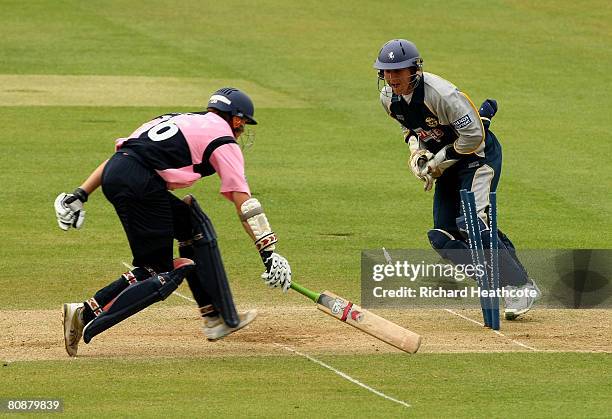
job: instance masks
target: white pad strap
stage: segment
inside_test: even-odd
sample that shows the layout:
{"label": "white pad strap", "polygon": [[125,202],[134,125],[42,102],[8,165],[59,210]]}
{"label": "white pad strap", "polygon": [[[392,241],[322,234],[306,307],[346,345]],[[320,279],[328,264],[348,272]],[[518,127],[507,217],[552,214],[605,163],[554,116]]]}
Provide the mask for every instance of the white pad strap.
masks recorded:
{"label": "white pad strap", "polygon": [[255,244],[259,252],[264,250],[271,251],[275,250],[275,244],[277,240],[275,233],[272,231],[266,216],[260,203],[256,198],[250,198],[241,205],[241,220],[247,223],[255,238]]}

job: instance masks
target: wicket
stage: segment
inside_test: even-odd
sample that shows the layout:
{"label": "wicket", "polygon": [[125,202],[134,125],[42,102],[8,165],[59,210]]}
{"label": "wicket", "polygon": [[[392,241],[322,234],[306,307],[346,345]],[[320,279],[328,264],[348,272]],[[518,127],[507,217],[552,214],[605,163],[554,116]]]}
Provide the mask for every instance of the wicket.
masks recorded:
{"label": "wicket", "polygon": [[492,298],[492,307],[491,318],[492,322],[491,326],[493,330],[500,330],[500,313],[499,309],[500,301],[496,291],[500,289],[499,276],[499,257],[498,236],[497,213],[496,191],[489,194],[489,213],[490,235],[490,271],[492,286],[496,293]]}
{"label": "wicket", "polygon": [[[483,315],[484,325],[495,330],[499,330],[500,326],[499,297],[497,293],[500,287],[499,282],[499,265],[496,192],[489,193],[489,247],[488,252],[485,251],[481,233],[481,227],[477,212],[474,193],[465,189],[460,191],[462,210],[464,214],[471,258],[475,265],[484,267],[482,275],[477,275],[477,282],[481,291],[480,302]],[[486,296],[481,295],[484,291]]]}

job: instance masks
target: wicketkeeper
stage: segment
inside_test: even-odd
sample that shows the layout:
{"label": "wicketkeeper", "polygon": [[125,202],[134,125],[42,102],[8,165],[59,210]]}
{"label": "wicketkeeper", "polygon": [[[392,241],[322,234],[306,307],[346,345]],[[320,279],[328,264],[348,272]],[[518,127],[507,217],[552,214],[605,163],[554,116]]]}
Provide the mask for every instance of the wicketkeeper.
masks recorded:
{"label": "wicketkeeper", "polygon": [[[116,140],[116,153],[96,168],[83,184],[72,193],[61,193],[54,202],[59,227],[63,230],[82,227],[85,217],[84,205],[91,193],[101,186],[104,194],[114,207],[126,233],[133,256],[132,269],[82,303],[68,303],[63,305],[65,346],[69,356],[76,356],[81,336],[87,344],[96,335],[152,304],[164,299],[176,289],[185,276],[204,320],[204,333],[209,340],[217,340],[245,326],[256,318],[256,309],[237,314],[218,247],[216,235],[211,222],[191,195],[181,200],[169,191],[190,186],[199,179],[217,173],[221,181],[220,193],[235,205],[240,220],[249,236],[253,239],[265,266],[264,280],[270,287],[281,287],[285,293],[291,285],[291,268],[286,259],[275,252],[276,235],[272,231],[259,201],[252,197],[245,176],[243,155],[237,140],[243,133],[246,125],[255,125],[253,102],[246,94],[236,88],[221,88],[211,96],[205,112],[165,114],[147,122],[127,137]],[[173,259],[173,239],[178,240],[180,259]]]}
{"label": "wicketkeeper", "polygon": [[[442,256],[456,263],[467,263],[459,255],[466,254],[456,250],[467,250],[465,219],[461,211],[460,189],[474,192],[483,243],[486,249],[490,244],[487,212],[489,204],[489,193],[497,190],[502,164],[502,148],[495,135],[489,129],[491,119],[497,111],[497,102],[488,98],[478,111],[467,95],[445,79],[422,70],[423,60],[414,44],[404,39],[393,39],[384,44],[379,53],[374,65],[378,73],[378,81],[385,83],[380,92],[380,99],[387,114],[400,123],[405,141],[409,147],[410,153],[409,166],[414,175],[424,183],[424,190],[429,191],[435,185],[433,204],[433,227],[427,234],[432,247]],[[499,231],[500,259],[500,283],[508,290],[514,288],[533,291],[538,297],[505,298],[505,316],[509,321],[527,312],[541,293],[517,257],[514,246],[508,237]]]}

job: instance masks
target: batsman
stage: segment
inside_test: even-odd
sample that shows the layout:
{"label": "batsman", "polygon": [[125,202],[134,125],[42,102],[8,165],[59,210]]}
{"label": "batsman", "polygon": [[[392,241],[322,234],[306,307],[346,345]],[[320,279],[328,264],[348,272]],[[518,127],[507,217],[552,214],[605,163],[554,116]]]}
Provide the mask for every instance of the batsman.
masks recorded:
{"label": "batsman", "polygon": [[[247,233],[253,240],[265,266],[264,281],[271,287],[281,287],[285,293],[291,286],[291,268],[286,259],[275,251],[276,237],[258,200],[252,197],[245,177],[244,160],[238,140],[245,132],[245,125],[255,125],[254,106],[248,95],[236,88],[221,88],[210,97],[206,110],[201,112],[165,114],[146,122],[127,137],[116,140],[116,152],[91,173],[84,183],[72,193],[62,193],[56,198],[54,206],[59,227],[64,231],[82,228],[85,218],[84,206],[92,192],[101,186],[105,197],[113,206],[121,222],[131,249],[134,267],[81,303],[66,303],[63,307],[63,318],[65,346],[69,356],[76,356],[81,336],[86,344],[95,336],[158,301],[165,300],[186,278],[204,321],[203,333],[210,340],[218,340],[252,322],[257,314],[256,309],[237,313],[217,243],[217,237],[211,221],[191,194],[181,200],[169,191],[190,186],[200,179],[217,173],[221,182],[220,193],[235,205],[239,219]],[[175,238],[178,242],[180,258],[173,259]]]}
{"label": "batsman", "polygon": [[[490,245],[488,210],[490,192],[496,191],[500,177],[502,165],[502,148],[494,133],[489,129],[491,120],[497,111],[497,101],[488,98],[478,111],[468,96],[448,81],[434,74],[423,71],[423,60],[414,43],[403,39],[393,39],[383,45],[374,64],[378,77],[382,105],[388,115],[400,124],[410,153],[409,164],[412,173],[423,183],[425,191],[430,191],[435,183],[433,202],[433,227],[427,233],[431,246],[443,257],[459,264],[470,263],[469,256],[465,259],[462,255],[469,255],[466,231],[466,222],[461,210],[460,189],[474,192],[479,221],[479,227],[485,249]],[[540,295],[539,289],[518,258],[513,244],[505,234],[499,231],[500,285],[508,290],[523,291],[508,294],[526,296],[505,298],[505,319],[512,320],[528,311]]]}

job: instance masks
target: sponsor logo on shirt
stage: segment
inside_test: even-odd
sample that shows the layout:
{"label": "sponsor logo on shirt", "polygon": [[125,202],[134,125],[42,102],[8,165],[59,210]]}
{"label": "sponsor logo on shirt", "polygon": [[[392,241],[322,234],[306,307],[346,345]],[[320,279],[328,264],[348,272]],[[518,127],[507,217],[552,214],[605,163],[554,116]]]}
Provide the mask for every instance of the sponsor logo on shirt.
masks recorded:
{"label": "sponsor logo on shirt", "polygon": [[433,140],[437,142],[440,142],[442,137],[444,136],[444,132],[440,129],[426,130],[419,128],[415,130],[420,141],[427,142],[431,140]]}
{"label": "sponsor logo on shirt", "polygon": [[463,128],[472,123],[470,116],[466,114],[455,121],[451,123],[456,129],[460,129]]}
{"label": "sponsor logo on shirt", "polygon": [[439,125],[439,123],[437,119],[432,117],[427,117],[426,119],[425,117],[425,122],[429,127],[433,128]]}

